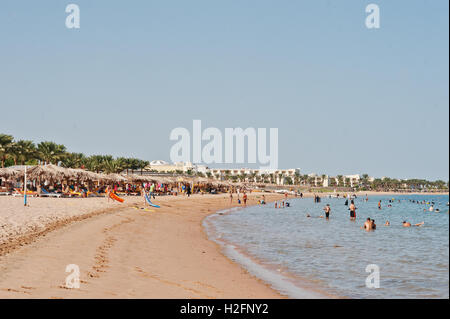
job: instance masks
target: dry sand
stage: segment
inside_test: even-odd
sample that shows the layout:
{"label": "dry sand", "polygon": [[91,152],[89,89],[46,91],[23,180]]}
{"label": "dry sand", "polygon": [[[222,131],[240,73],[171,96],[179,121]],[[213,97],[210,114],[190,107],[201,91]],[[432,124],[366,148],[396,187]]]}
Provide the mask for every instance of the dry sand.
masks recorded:
{"label": "dry sand", "polygon": [[[0,247],[0,298],[284,298],[280,294],[223,255],[219,246],[208,239],[201,224],[204,217],[218,210],[231,207],[228,195],[196,195],[188,199],[183,196],[161,197],[154,201],[163,207],[144,210],[133,208],[137,203],[142,207],[142,198],[127,198],[125,204],[109,203],[103,198],[81,199],[30,198],[30,207],[23,207],[23,199],[9,197],[0,199],[0,213],[3,243]],[[67,289],[65,285],[66,278],[70,273],[64,272],[68,264],[77,264],[80,270],[81,285],[79,289]],[[265,194],[267,201],[279,199],[283,196]],[[256,204],[256,197],[261,194],[251,194],[249,198],[249,204]]]}

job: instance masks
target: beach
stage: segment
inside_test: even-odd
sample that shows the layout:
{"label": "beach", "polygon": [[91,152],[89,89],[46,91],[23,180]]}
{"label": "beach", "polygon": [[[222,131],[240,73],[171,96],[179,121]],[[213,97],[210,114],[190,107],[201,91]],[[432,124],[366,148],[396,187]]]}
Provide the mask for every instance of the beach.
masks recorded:
{"label": "beach", "polygon": [[[279,293],[224,256],[219,245],[208,239],[202,225],[203,219],[214,212],[231,207],[229,194],[216,195],[206,195],[158,197],[154,202],[161,205],[161,209],[153,208],[145,210],[133,208],[137,205],[143,208],[143,200],[139,197],[127,197],[124,204],[109,202],[104,198],[72,199],[30,198],[30,207],[23,207],[23,198],[0,197],[0,215],[3,221],[10,220],[8,231],[2,231],[3,240],[0,258],[0,298],[286,298]],[[76,264],[80,271],[80,289],[68,289],[65,284],[70,272],[66,272],[66,266]],[[267,201],[282,199],[283,195],[265,194]],[[254,193],[249,195],[249,205],[256,204],[256,198],[262,195]]]}
{"label": "beach", "polygon": [[[267,219],[267,227],[286,218],[272,213],[264,217],[264,211],[273,209],[273,201],[285,200],[283,194],[253,193],[248,195],[248,210],[238,210],[245,205],[238,205],[236,193],[231,204],[229,194],[181,196],[159,196],[152,201],[162,207],[158,209],[144,205],[142,197],[128,196],[123,204],[104,198],[30,198],[28,207],[23,207],[23,197],[0,197],[0,298],[162,298],[166,299],[231,298],[253,299],[260,298],[335,298],[346,297],[311,282],[309,277],[295,276],[295,287],[289,288],[291,273],[287,268],[280,272],[254,258],[255,254],[244,248],[252,245],[225,245],[225,237],[218,241],[209,234],[204,222],[209,218],[225,218],[231,211],[231,218],[256,214],[253,222],[258,229],[266,226],[256,224]],[[74,269],[66,271],[67,265],[75,265],[79,268],[80,288],[70,289],[66,285],[66,279]],[[368,192],[368,196],[396,196],[396,193],[381,193]],[[263,194],[268,204],[264,207],[256,207]],[[314,249],[318,242],[309,244],[307,238],[300,240]],[[289,195],[296,208],[300,202]],[[231,228],[239,233],[240,226],[236,225]],[[313,193],[305,193],[304,198],[313,197]],[[357,195],[362,199],[367,194],[363,192]],[[319,194],[325,201],[328,194]],[[312,199],[305,199],[305,203],[312,203]],[[276,235],[281,238],[284,231]],[[271,215],[277,220],[270,221]],[[285,214],[294,211],[287,209]],[[302,232],[309,236],[301,226]],[[273,238],[272,243],[280,241]],[[303,221],[304,226],[308,225],[307,221]],[[305,216],[299,215],[295,220]]]}

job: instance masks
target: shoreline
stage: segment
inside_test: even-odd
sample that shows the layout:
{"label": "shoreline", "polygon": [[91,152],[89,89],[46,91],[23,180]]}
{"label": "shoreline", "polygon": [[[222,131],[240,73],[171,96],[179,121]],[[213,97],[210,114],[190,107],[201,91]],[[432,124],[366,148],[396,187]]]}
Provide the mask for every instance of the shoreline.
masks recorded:
{"label": "shoreline", "polygon": [[204,227],[208,239],[216,243],[222,254],[226,257],[244,268],[256,277],[264,281],[273,289],[291,299],[341,299],[345,297],[330,294],[307,279],[291,273],[282,267],[269,264],[260,260],[256,257],[252,256],[244,247],[226,240],[222,238],[213,224],[209,219],[213,219],[219,217],[215,215],[230,214],[247,207],[239,207],[236,209],[227,209],[213,213],[205,217],[202,223]]}
{"label": "shoreline", "polygon": [[[236,198],[231,206],[227,194],[223,195],[195,195],[189,199],[183,196],[167,198],[158,198],[154,201],[162,206],[161,210],[151,209],[147,211],[126,207],[109,213],[97,215],[64,225],[36,238],[32,243],[21,246],[7,254],[0,257],[0,298],[174,298],[275,299],[286,298],[260,279],[248,273],[243,267],[224,256],[216,243],[208,239],[203,230],[202,221],[205,217],[222,209],[236,206]],[[67,264],[78,264],[80,269],[81,289],[68,289],[64,286],[65,268]],[[249,205],[256,202],[256,198],[263,194],[249,194]],[[265,194],[266,198],[281,199],[281,195]],[[139,198],[130,203],[142,204]]]}
{"label": "shoreline", "polygon": [[[273,283],[252,272],[252,265],[237,259],[250,257],[250,262],[263,267],[268,271],[274,270],[250,256],[231,243],[234,252],[241,255],[230,256],[230,252],[208,235],[204,224],[207,219],[225,210],[243,209],[244,205],[238,205],[235,197],[232,205],[227,194],[216,195],[202,195],[170,197],[158,197],[155,201],[163,207],[160,211],[152,208],[146,211],[132,208],[137,205],[142,207],[142,198],[128,197],[126,205],[117,204],[99,210],[95,210],[63,220],[57,220],[53,226],[31,235],[29,240],[14,239],[16,244],[0,251],[0,298],[208,298],[251,299],[258,298],[289,298],[288,294],[274,287]],[[282,271],[282,275],[303,291],[301,298],[344,298],[323,292],[305,279],[293,275],[291,279],[288,272]],[[70,263],[76,263],[71,256],[81,259],[81,282],[85,289],[78,290],[68,289],[63,286],[65,277],[64,266]],[[267,203],[283,200],[284,196],[280,194],[253,192],[249,197],[248,206],[257,205],[257,198],[265,195]],[[109,281],[115,282],[118,277],[125,275],[117,286],[126,291],[116,291],[115,285],[105,284],[91,284],[99,278],[107,277],[110,271]],[[162,252],[152,246],[156,243],[162,243],[168,251]],[[49,204],[63,203],[60,199],[42,199]],[[150,290],[142,286],[141,280],[150,281]],[[45,276],[36,276],[35,267],[40,268]],[[127,265],[135,257],[141,265]],[[179,262],[190,265],[188,269],[179,266]],[[304,197],[312,197],[314,193],[305,193]],[[65,252],[63,248],[73,250],[73,254]],[[52,271],[58,271],[57,275],[47,275]],[[387,194],[372,193],[368,196]]]}

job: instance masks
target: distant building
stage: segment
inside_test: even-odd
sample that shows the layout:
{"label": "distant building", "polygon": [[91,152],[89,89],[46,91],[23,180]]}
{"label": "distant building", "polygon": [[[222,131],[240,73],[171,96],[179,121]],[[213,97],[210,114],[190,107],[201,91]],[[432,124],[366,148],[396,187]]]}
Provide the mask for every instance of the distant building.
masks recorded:
{"label": "distant building", "polygon": [[163,173],[170,173],[181,172],[185,173],[189,171],[196,171],[196,166],[189,162],[185,163],[181,162],[171,164],[162,160],[153,160],[155,161],[151,161],[149,165],[143,170],[148,171],[153,171]]}
{"label": "distant building", "polygon": [[169,163],[162,160],[155,160],[150,162],[150,163],[144,170],[148,172],[151,171],[163,173],[172,173],[181,172],[183,173],[192,172],[193,174],[200,173],[207,175],[219,180],[224,180],[227,176],[232,177],[241,178],[245,175],[245,180],[251,182],[261,182],[264,180],[271,180],[280,185],[286,184],[289,178],[294,182],[295,177],[300,174],[300,169],[258,169],[242,168],[236,169],[214,168],[209,168],[204,165],[197,165],[190,162],[185,162]]}

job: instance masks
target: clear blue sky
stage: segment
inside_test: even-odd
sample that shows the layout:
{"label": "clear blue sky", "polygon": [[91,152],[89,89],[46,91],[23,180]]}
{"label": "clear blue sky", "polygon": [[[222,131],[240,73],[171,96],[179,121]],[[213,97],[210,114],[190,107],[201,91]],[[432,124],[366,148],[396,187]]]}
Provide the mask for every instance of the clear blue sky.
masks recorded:
{"label": "clear blue sky", "polygon": [[[224,127],[279,127],[279,166],[283,168],[298,167],[305,173],[334,174],[367,173],[371,175],[410,178],[449,179],[449,85],[448,0],[380,1],[257,0],[127,1],[55,0],[41,1],[1,0],[0,6],[0,131],[21,139],[50,140],[67,145],[69,151],[169,160],[169,132],[176,127],[192,128],[192,119],[201,119],[204,126]],[[365,27],[365,6],[370,3],[379,4],[381,12],[381,29],[371,31]],[[81,11],[81,30],[70,30],[65,27],[65,6],[70,3],[79,4]]]}

